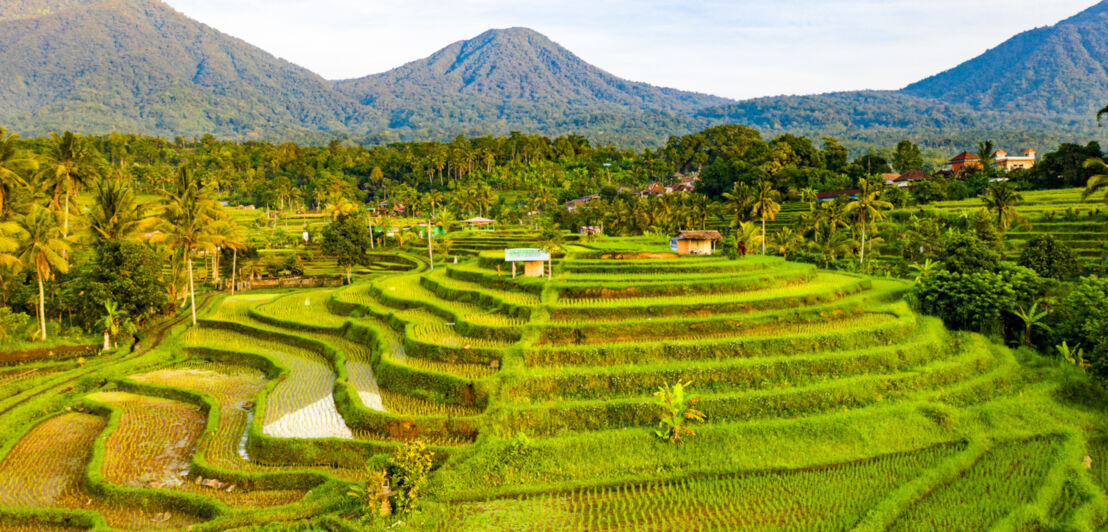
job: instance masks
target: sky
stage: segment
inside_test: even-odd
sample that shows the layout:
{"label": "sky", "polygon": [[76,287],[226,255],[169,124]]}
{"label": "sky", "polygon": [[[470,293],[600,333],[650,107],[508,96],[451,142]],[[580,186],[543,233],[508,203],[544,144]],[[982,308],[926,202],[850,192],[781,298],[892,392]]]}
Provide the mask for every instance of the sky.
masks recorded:
{"label": "sky", "polygon": [[803,94],[862,89],[896,89],[972,58],[1023,31],[1056,23],[1094,4],[1091,0],[477,0],[165,0],[169,5],[188,16],[333,80],[379,73],[429,55],[455,41],[471,38],[490,28],[522,26],[539,31],[592,64],[626,79],[738,99],[787,94]]}

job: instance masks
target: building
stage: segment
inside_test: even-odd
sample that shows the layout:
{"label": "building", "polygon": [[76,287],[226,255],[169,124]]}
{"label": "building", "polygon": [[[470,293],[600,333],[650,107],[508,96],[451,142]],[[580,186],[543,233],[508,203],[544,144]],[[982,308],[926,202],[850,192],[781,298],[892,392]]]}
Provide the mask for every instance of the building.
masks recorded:
{"label": "building", "polygon": [[711,255],[715,242],[722,240],[721,234],[718,231],[711,230],[707,231],[682,231],[675,237],[670,240],[670,249],[680,254],[705,255]]}
{"label": "building", "polygon": [[995,163],[998,168],[1007,171],[1019,169],[1030,169],[1036,164],[1036,151],[1032,149],[1028,149],[1024,151],[1022,156],[1009,155],[1005,150],[999,150],[996,152]]}
{"label": "building", "polygon": [[460,222],[463,224],[471,231],[482,230],[492,231],[497,221],[482,217],[475,217]]}
{"label": "building", "polygon": [[961,152],[948,162],[949,169],[953,172],[960,172],[972,168],[981,169],[982,165],[980,157],[968,151]]}
{"label": "building", "polygon": [[542,249],[532,248],[510,248],[505,250],[505,261],[512,263],[512,274],[514,279],[517,275],[517,263],[523,262],[523,275],[530,277],[542,277],[544,274],[544,262],[551,259],[550,253]]}
{"label": "building", "polygon": [[912,187],[921,182],[931,179],[932,175],[922,170],[911,170],[902,174],[884,174],[886,186],[895,186],[899,188],[905,188]]}

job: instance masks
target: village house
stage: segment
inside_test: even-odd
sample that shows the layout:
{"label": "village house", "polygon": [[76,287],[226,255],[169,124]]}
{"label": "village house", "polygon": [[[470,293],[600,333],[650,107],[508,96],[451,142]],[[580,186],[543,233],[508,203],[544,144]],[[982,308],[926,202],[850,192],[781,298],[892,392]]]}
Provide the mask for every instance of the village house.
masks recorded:
{"label": "village house", "polygon": [[530,277],[541,277],[545,275],[544,266],[544,262],[551,259],[550,253],[543,249],[527,248],[510,248],[505,250],[505,262],[512,263],[512,275],[514,279],[517,275],[517,263],[523,262],[523,275]]}
{"label": "village house", "polygon": [[932,179],[932,175],[922,170],[911,170],[902,174],[883,174],[886,186],[894,186],[900,188],[907,188],[912,187],[920,182]]}
{"label": "village house", "polygon": [[980,157],[968,151],[964,151],[957,155],[948,162],[948,169],[953,172],[960,172],[970,168],[974,168],[981,169],[982,165]]}
{"label": "village house", "polygon": [[700,231],[680,231],[678,235],[670,240],[670,249],[680,254],[705,255],[712,255],[715,242],[722,240],[722,236],[718,231],[710,230],[702,230]]}
{"label": "village house", "polygon": [[1028,149],[1024,151],[1022,156],[1010,155],[1005,150],[998,150],[996,153],[995,162],[998,168],[1008,171],[1019,169],[1030,169],[1036,164],[1036,151],[1032,149]]}
{"label": "village house", "polygon": [[461,221],[460,223],[464,224],[467,229],[471,231],[484,230],[489,231],[493,230],[497,220],[494,220],[482,217],[475,217]]}

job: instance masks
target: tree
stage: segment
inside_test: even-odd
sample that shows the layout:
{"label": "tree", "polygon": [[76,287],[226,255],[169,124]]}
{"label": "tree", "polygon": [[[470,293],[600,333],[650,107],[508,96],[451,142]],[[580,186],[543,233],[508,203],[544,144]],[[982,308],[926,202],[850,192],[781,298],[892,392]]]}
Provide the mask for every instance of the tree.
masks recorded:
{"label": "tree", "polygon": [[859,191],[856,198],[846,205],[844,213],[853,218],[857,226],[861,228],[861,240],[860,263],[864,263],[867,233],[867,229],[871,227],[876,231],[876,222],[885,219],[883,211],[890,209],[894,206],[881,198],[884,191],[883,185],[874,186],[870,181],[863,179],[858,182]]}
{"label": "tree", "polygon": [[[1103,159],[1097,158],[1086,160],[1084,167],[1093,170],[1097,173],[1089,177],[1085,185],[1085,188],[1082,193],[1082,199],[1084,200],[1096,193],[1103,188],[1108,188],[1108,166]],[[1108,205],[1108,193],[1106,193],[1103,200]]]}
{"label": "tree", "polygon": [[87,327],[92,327],[101,316],[105,305],[110,301],[133,321],[140,323],[153,316],[163,313],[169,309],[171,302],[162,273],[164,256],[144,243],[124,240],[110,240],[94,244],[94,255],[91,259],[75,264],[70,273],[70,280],[65,284],[62,293],[66,306],[81,319]]}
{"label": "tree", "polygon": [[125,313],[119,310],[119,306],[112,299],[104,303],[105,314],[100,321],[101,326],[104,331],[104,342],[103,351],[107,351],[112,348],[111,339],[118,334],[122,325],[122,321],[125,317]]}
{"label": "tree", "polygon": [[544,230],[540,237],[544,249],[550,255],[549,264],[548,279],[552,279],[552,261],[554,254],[562,252],[564,245],[564,235],[558,230],[556,226],[551,226]]}
{"label": "tree", "polygon": [[13,193],[21,187],[27,187],[27,182],[23,177],[38,169],[38,163],[34,158],[27,155],[17,147],[18,135],[10,132],[0,126],[0,218],[5,217],[10,209],[10,201]]}
{"label": "tree", "polygon": [[663,413],[658,425],[662,430],[655,431],[657,436],[677,444],[681,443],[683,433],[695,437],[695,432],[687,425],[693,421],[703,421],[707,418],[703,412],[693,408],[701,399],[700,397],[686,397],[685,389],[691,385],[691,381],[683,382],[678,381],[672,385],[667,384],[661,387],[653,395],[657,398],[655,403],[663,408]]}
{"label": "tree", "polygon": [[353,215],[341,215],[325,227],[322,232],[321,252],[325,255],[335,257],[339,265],[344,268],[348,284],[352,284],[351,271],[352,266],[365,263],[367,251],[370,247],[368,230],[364,222]]}
{"label": "tree", "polygon": [[767,217],[771,220],[775,219],[776,213],[781,209],[781,205],[777,202],[780,198],[780,193],[773,188],[772,184],[767,180],[762,180],[755,187],[750,198],[751,213],[761,217],[761,233],[762,255],[766,254],[766,225]]}
{"label": "tree", "polygon": [[23,240],[16,254],[22,263],[34,269],[37,277],[39,296],[38,308],[41,331],[41,338],[44,342],[47,337],[45,314],[45,303],[44,282],[49,281],[54,271],[65,272],[70,268],[65,256],[70,246],[63,236],[53,212],[36,204],[29,213],[19,218],[18,223]]}
{"label": "tree", "polygon": [[1089,178],[1097,173],[1097,170],[1086,165],[1090,159],[1101,159],[1104,155],[1098,142],[1093,141],[1084,146],[1066,143],[1059,146],[1057,150],[1044,154],[1041,159],[1030,171],[1030,177],[1037,185],[1042,187],[1085,186]]}
{"label": "tree", "polygon": [[163,232],[156,240],[165,242],[171,249],[177,250],[187,266],[190,302],[192,317],[192,324],[196,326],[195,286],[192,262],[192,254],[200,250],[214,251],[213,238],[209,228],[216,218],[216,208],[214,203],[203,195],[190,168],[182,165],[179,169],[172,188],[164,194],[161,202],[162,210],[161,227]]}
{"label": "tree", "polygon": [[895,170],[900,173],[904,173],[913,170],[921,169],[923,166],[923,159],[919,146],[908,140],[902,140],[897,145],[892,158],[892,163]]}
{"label": "tree", "polygon": [[997,151],[993,140],[992,139],[979,142],[978,141],[976,154],[980,159],[982,167],[985,171],[989,171],[994,167]]}
{"label": "tree", "polygon": [[776,232],[773,236],[773,241],[776,252],[787,260],[789,254],[803,246],[805,238],[791,227],[783,227]]}
{"label": "tree", "polygon": [[996,213],[996,220],[997,230],[1003,233],[1010,225],[1012,221],[1017,220],[1027,224],[1026,219],[1021,216],[1015,208],[1022,199],[1022,195],[1017,191],[1009,186],[1008,182],[1004,181],[990,184],[982,198],[989,211]]}
{"label": "tree", "polygon": [[733,213],[733,218],[731,224],[734,228],[744,221],[745,221],[749,213],[752,200],[752,193],[750,187],[745,183],[738,182],[734,183],[730,192],[725,192],[722,196],[726,200],[728,208]]}
{"label": "tree", "polygon": [[50,151],[46,155],[44,169],[48,182],[53,188],[53,200],[56,205],[60,195],[64,196],[64,220],[62,230],[63,238],[68,237],[69,219],[69,198],[80,187],[91,183],[96,175],[96,161],[84,138],[67,131],[62,135],[51,133]]}
{"label": "tree", "polygon": [[94,185],[94,203],[88,215],[88,229],[94,239],[102,242],[110,240],[133,239],[145,232],[155,223],[154,219],[143,217],[143,206],[136,204],[132,185],[126,182],[120,177],[113,179],[104,178],[98,179]]}
{"label": "tree", "polygon": [[1045,233],[1036,236],[1026,243],[1021,253],[1018,263],[1037,272],[1042,277],[1060,280],[1068,280],[1080,271],[1080,266],[1073,252],[1062,242],[1056,239],[1050,233]]}

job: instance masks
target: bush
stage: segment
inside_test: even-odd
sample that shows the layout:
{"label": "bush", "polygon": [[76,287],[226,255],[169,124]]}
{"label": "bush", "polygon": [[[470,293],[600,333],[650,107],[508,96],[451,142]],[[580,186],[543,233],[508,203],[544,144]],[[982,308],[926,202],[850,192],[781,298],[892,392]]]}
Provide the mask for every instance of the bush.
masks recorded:
{"label": "bush", "polygon": [[1027,242],[1019,258],[1019,265],[1035,270],[1041,277],[1063,280],[1070,279],[1080,271],[1080,267],[1072,251],[1062,242],[1057,240],[1049,234],[1043,234],[1036,237]]}
{"label": "bush", "polygon": [[1039,297],[1043,289],[1042,280],[1032,270],[1008,264],[994,270],[977,270],[962,273],[942,270],[922,277],[911,293],[920,311],[942,318],[949,327],[980,332],[995,333],[1005,332],[1004,317],[1020,305],[1026,305]]}
{"label": "bush", "polygon": [[956,233],[944,241],[941,257],[944,267],[948,272],[959,274],[965,274],[977,272],[995,272],[1001,260],[1001,255],[996,249],[983,240],[970,233]]}
{"label": "bush", "polygon": [[31,319],[27,314],[15,312],[6,307],[0,307],[0,341],[19,340],[19,335],[25,330]]}

